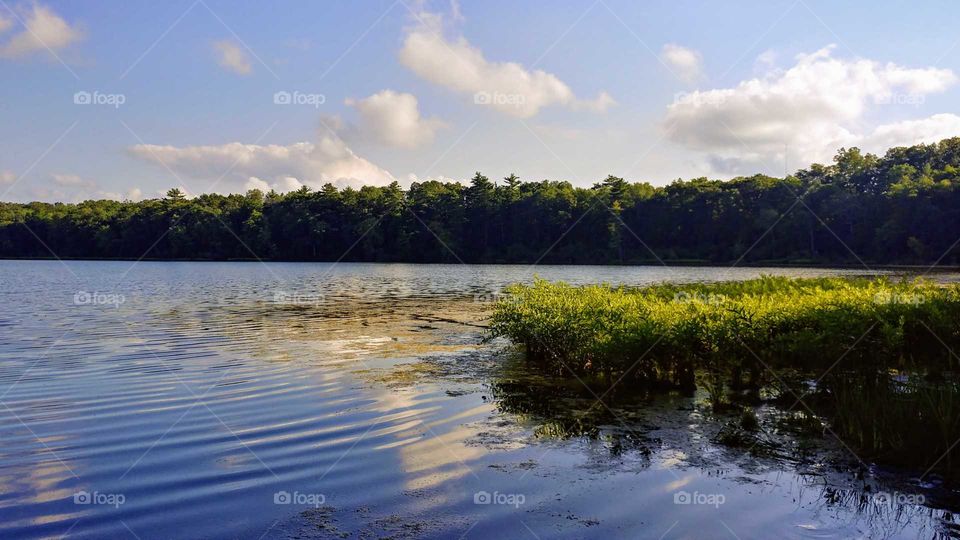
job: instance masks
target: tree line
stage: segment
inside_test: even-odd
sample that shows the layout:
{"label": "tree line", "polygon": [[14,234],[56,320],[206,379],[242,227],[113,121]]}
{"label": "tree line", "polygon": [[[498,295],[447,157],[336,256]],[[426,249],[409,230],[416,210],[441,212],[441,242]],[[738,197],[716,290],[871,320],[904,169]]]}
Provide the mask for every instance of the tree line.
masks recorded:
{"label": "tree line", "polygon": [[831,165],[815,164],[783,178],[755,175],[724,181],[698,178],[658,187],[611,176],[589,187],[576,187],[565,181],[523,182],[513,174],[496,183],[478,172],[467,184],[435,181],[415,182],[405,191],[396,183],[383,187],[302,189],[284,194],[251,190],[244,194],[204,194],[190,199],[175,188],[162,198],[139,201],[90,200],[79,203],[0,203],[0,257],[17,258],[247,259],[333,261],[603,264],[677,263],[948,264],[960,264],[960,137],[929,144],[892,148],[881,157],[852,148],[839,150]]}

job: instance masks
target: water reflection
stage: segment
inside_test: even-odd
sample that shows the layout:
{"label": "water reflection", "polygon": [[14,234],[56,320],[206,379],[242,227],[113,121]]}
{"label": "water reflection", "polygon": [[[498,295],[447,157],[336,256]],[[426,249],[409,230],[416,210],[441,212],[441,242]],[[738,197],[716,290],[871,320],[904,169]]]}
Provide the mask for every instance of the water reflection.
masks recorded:
{"label": "water reflection", "polygon": [[535,437],[563,439],[582,437],[603,441],[615,456],[630,449],[648,454],[657,441],[648,436],[650,425],[645,423],[644,405],[650,402],[650,397],[636,396],[613,400],[602,386],[591,388],[581,379],[541,376],[518,356],[505,351],[501,355],[502,365],[492,374],[489,387],[498,410],[515,416],[518,421],[532,425]]}
{"label": "water reflection", "polygon": [[[870,530],[870,537],[889,538],[918,535],[936,538],[954,538],[960,536],[960,520],[951,509],[960,508],[960,500],[953,491],[921,489],[906,476],[893,477],[890,483],[856,480],[856,463],[830,461],[836,454],[811,454],[807,446],[803,456],[791,453],[789,449],[798,447],[795,440],[784,438],[774,441],[775,452],[755,452],[756,443],[733,449],[710,447],[719,438],[711,435],[731,424],[730,417],[711,418],[705,395],[692,397],[618,394],[609,390],[602,382],[545,376],[519,354],[501,353],[501,362],[491,371],[489,389],[497,409],[529,427],[535,438],[549,440],[591,440],[600,442],[613,461],[627,455],[642,456],[648,466],[666,466],[678,472],[676,478],[664,485],[664,492],[673,493],[687,489],[702,475],[721,478],[730,476],[732,463],[744,457],[737,452],[760,457],[752,470],[776,468],[792,471],[777,478],[777,484],[796,491],[796,507],[817,516],[826,515],[846,522],[850,530]],[[819,526],[813,520],[797,527],[816,535]],[[754,480],[741,476],[733,480],[749,486]],[[720,457],[712,459],[693,459],[711,454]],[[835,441],[805,442],[812,444],[828,444]],[[780,411],[767,411],[775,416]]]}
{"label": "water reflection", "polygon": [[[746,459],[711,442],[710,420],[685,398],[636,398],[612,393],[597,405],[602,385],[588,390],[577,381],[538,377],[496,343],[483,343],[483,326],[489,304],[475,299],[513,281],[530,280],[534,271],[550,279],[644,283],[669,279],[696,280],[718,276],[710,269],[462,267],[452,266],[365,265],[142,263],[124,278],[129,263],[69,263],[73,275],[57,263],[0,262],[0,294],[6,301],[0,325],[0,536],[21,538],[137,536],[141,537],[280,538],[325,535],[451,537],[526,537],[532,529],[539,537],[694,537],[706,530],[724,532],[724,522],[741,538],[823,536],[913,537],[955,533],[953,515],[921,506],[895,511],[858,506],[856,497],[836,491],[864,492],[829,480],[820,468],[804,477],[787,464]],[[109,292],[118,284],[127,302],[106,310],[71,303],[76,290]],[[274,504],[275,492],[324,493],[327,506],[317,509]],[[727,502],[719,508],[674,504],[677,490],[724,494]],[[125,494],[126,502],[118,507],[74,504],[73,495],[79,491]],[[474,504],[476,492],[525,494],[524,507]],[[279,289],[307,302],[276,302]],[[306,509],[323,522],[298,523]],[[761,270],[735,270],[743,278]]]}

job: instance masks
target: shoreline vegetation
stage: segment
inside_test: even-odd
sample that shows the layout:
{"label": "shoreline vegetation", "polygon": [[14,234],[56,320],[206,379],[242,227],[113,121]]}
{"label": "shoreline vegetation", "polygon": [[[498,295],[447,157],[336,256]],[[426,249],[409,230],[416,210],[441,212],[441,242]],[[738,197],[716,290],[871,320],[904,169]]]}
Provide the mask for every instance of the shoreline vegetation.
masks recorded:
{"label": "shoreline vegetation", "polygon": [[749,281],[683,285],[668,284],[634,288],[603,285],[577,286],[538,280],[532,285],[513,285],[495,305],[490,334],[506,337],[524,349],[528,361],[545,372],[579,378],[597,388],[599,397],[659,392],[704,393],[716,413],[743,412],[738,426],[742,432],[757,431],[756,409],[773,406],[790,415],[790,422],[823,432],[830,430],[865,459],[924,472],[935,471],[956,481],[960,451],[954,443],[960,436],[960,381],[957,377],[960,345],[960,285],[943,286],[924,281],[854,278],[799,279],[767,276]]}
{"label": "shoreline vegetation", "polygon": [[139,201],[91,200],[75,203],[0,203],[0,258],[337,261],[370,262],[526,264],[791,264],[816,266],[905,264],[910,265],[959,265],[960,253],[960,137],[934,143],[889,149],[883,156],[862,153],[858,148],[840,149],[830,165],[815,164],[782,178],[757,174],[724,181],[699,178],[657,186],[610,176],[589,187],[576,187],[565,181],[523,181],[513,174],[496,183],[479,172],[465,184],[433,180],[413,183],[406,191],[397,184],[340,189],[329,183],[316,191],[307,187],[284,194],[251,190],[244,194],[203,194],[192,198],[175,188],[162,197]]}

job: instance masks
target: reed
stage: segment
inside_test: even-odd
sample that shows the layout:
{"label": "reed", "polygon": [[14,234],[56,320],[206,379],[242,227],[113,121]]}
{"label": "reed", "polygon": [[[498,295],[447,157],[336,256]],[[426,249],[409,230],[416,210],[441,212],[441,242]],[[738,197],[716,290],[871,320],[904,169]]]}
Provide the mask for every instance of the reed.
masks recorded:
{"label": "reed", "polygon": [[940,466],[954,462],[951,445],[960,438],[960,386],[956,372],[960,358],[953,351],[960,351],[960,288],[918,280],[847,278],[799,279],[767,276],[748,281],[685,285],[667,284],[636,288],[597,285],[578,287],[538,280],[531,285],[512,285],[493,311],[491,331],[524,346],[529,359],[554,372],[604,378],[619,387],[673,388],[688,391],[703,388],[716,408],[723,407],[733,396],[760,395],[761,389],[774,388],[793,409],[812,405],[827,418],[837,433],[865,453],[928,466],[946,452]]}

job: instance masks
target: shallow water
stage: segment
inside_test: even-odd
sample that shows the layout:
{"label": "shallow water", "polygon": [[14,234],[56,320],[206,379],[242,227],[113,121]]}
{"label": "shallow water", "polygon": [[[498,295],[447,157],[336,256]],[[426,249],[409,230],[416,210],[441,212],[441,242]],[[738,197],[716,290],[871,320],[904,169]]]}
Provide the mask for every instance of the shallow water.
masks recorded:
{"label": "shallow water", "polygon": [[343,264],[0,261],[0,506],[0,538],[284,538],[297,537],[562,538],[663,537],[769,538],[928,537],[953,534],[953,517],[936,501],[916,504],[904,493],[894,505],[874,496],[862,484],[817,462],[802,465],[748,456],[713,445],[702,411],[687,399],[666,397],[645,403],[600,404],[578,383],[568,388],[551,382],[540,391],[505,342],[484,342],[483,325],[491,302],[504,284],[533,278],[632,284],[750,278],[762,273],[804,276],[862,273],[848,270]]}

